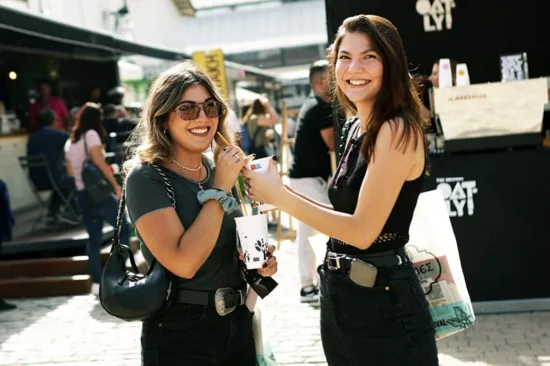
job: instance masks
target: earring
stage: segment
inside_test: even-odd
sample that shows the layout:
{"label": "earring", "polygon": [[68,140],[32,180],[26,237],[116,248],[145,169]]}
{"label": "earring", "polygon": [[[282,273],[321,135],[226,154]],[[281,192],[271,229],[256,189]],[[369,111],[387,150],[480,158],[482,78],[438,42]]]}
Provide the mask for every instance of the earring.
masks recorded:
{"label": "earring", "polygon": [[167,130],[165,127],[163,130],[164,135],[165,134],[166,135],[168,131]]}

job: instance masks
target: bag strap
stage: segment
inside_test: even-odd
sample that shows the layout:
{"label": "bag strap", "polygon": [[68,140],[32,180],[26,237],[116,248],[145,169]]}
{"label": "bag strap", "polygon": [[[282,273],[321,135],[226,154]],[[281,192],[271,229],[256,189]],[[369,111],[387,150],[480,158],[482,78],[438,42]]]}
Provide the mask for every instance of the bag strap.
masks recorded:
{"label": "bag strap", "polygon": [[342,128],[342,140],[345,140],[345,144],[341,142],[340,147],[340,158],[341,158],[345,151],[347,146],[349,143],[352,137],[355,133],[357,130],[357,128],[360,124],[359,119],[358,117],[355,117],[351,118],[345,122],[343,127]]}
{"label": "bag strap", "polygon": [[[133,256],[129,247],[120,243],[120,234],[122,226],[122,221],[126,206],[126,196],[125,185],[123,185],[121,198],[118,210],[117,217],[117,222],[116,227],[112,241],[111,253],[118,248],[126,249],[130,253],[129,257],[131,264],[133,270],[137,273],[139,273],[135,260]],[[167,194],[170,199],[172,203],[172,207],[176,209],[175,193],[171,184],[169,180],[159,167],[155,164],[150,164],[161,176],[166,189]],[[157,259],[153,258],[154,262]]]}

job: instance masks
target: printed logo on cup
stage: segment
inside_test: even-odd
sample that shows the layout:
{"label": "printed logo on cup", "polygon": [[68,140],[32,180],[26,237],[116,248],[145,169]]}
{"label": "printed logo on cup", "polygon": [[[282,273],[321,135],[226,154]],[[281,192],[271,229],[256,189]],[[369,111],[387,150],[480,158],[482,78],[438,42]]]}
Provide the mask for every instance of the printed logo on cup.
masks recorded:
{"label": "printed logo on cup", "polygon": [[252,164],[250,167],[251,170],[255,170],[260,169],[262,168],[262,164],[260,163],[254,163],[256,164]]}

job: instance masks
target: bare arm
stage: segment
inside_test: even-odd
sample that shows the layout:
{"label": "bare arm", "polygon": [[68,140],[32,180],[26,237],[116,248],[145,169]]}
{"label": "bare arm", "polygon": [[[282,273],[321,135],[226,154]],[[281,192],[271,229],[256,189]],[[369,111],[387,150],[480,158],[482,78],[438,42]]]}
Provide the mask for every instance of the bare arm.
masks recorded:
{"label": "bare arm", "polygon": [[320,133],[323,140],[326,145],[330,151],[334,151],[334,130],[331,126],[330,128],[326,128],[321,130]]}
{"label": "bare arm", "polygon": [[189,279],[193,277],[212,252],[219,235],[224,212],[220,204],[216,201],[210,200],[203,205],[200,212],[189,228],[185,230],[174,208],[170,207],[158,210],[145,215],[138,219],[135,224],[140,235],[155,258],[171,272],[180,277]]}
{"label": "bare arm", "polygon": [[294,190],[290,187],[286,185],[285,186],[285,187],[288,191],[297,196],[319,207],[324,208],[328,210],[333,210],[333,206],[319,202],[308,197]]}
{"label": "bare arm", "polygon": [[277,113],[271,104],[266,98],[263,104],[266,112],[264,115],[260,115],[258,119],[258,125],[261,126],[273,126],[277,124],[279,120],[279,117]]}
{"label": "bare arm", "polygon": [[97,145],[89,148],[89,153],[94,164],[98,167],[109,182],[115,190],[119,188],[119,185],[114,176],[109,165],[106,162],[103,156],[103,149],[101,145]]}
{"label": "bare arm", "polygon": [[67,170],[67,175],[71,177],[74,177],[74,173],[70,165],[69,161],[66,160],[65,162],[66,172]]}

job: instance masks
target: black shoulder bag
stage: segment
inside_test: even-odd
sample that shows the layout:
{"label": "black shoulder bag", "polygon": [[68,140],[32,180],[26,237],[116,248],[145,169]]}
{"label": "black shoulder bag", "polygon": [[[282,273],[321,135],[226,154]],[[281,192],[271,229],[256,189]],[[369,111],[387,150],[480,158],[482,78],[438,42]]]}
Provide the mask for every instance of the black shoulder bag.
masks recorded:
{"label": "black shoulder bag", "polygon": [[[146,275],[141,274],[138,269],[131,249],[126,245],[120,243],[120,233],[125,205],[125,190],[123,190],[117,217],[117,225],[112,243],[112,249],[108,260],[104,268],[101,280],[99,297],[102,306],[109,314],[126,321],[145,320],[167,309],[171,304],[172,274],[166,269],[154,258]],[[163,179],[168,195],[172,202],[172,206],[176,209],[176,204],[174,191],[168,179],[157,165],[151,165],[157,170]],[[126,256],[130,259],[133,272],[125,268]]]}
{"label": "black shoulder bag", "polygon": [[86,157],[82,165],[81,177],[86,191],[92,199],[94,203],[100,203],[109,197],[115,192],[112,186],[98,167],[93,162],[90,158],[87,147],[86,138],[86,132],[81,137],[84,142],[84,146]]}

